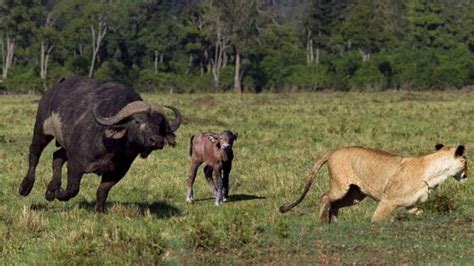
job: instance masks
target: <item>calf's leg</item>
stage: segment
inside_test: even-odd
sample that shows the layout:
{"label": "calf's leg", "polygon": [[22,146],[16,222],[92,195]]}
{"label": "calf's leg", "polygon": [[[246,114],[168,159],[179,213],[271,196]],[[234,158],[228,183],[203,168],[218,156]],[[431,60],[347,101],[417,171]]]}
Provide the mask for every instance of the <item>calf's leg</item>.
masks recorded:
{"label": "calf's leg", "polygon": [[203,170],[205,177],[208,183],[209,191],[210,189],[211,193],[212,191],[214,198],[217,192],[217,188],[215,182],[214,184],[213,175],[213,168],[211,167],[212,166],[206,165]]}
{"label": "calf's leg", "polygon": [[192,162],[189,170],[188,177],[188,187],[186,199],[187,202],[192,203],[193,201],[193,184],[194,184],[197,172],[198,169],[201,164],[201,162]]}
{"label": "calf's leg", "polygon": [[228,163],[225,163],[222,171],[223,187],[223,200],[226,201],[229,197],[229,175],[232,167],[232,163],[230,162],[226,162]]}
{"label": "calf's leg", "polygon": [[216,190],[215,197],[215,205],[218,206],[222,204],[223,202],[223,182],[221,172],[222,172],[222,168],[220,167],[213,167],[213,178],[217,188]]}

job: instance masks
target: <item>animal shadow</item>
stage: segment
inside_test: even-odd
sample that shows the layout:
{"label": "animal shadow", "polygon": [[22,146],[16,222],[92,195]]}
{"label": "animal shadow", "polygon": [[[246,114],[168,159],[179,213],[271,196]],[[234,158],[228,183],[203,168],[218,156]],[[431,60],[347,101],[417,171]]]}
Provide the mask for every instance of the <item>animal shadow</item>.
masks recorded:
{"label": "animal shadow", "polygon": [[[106,203],[106,210],[105,214],[110,213],[112,206],[116,205],[124,207],[127,209],[138,209],[138,215],[143,216],[148,212],[152,215],[158,218],[169,218],[181,215],[181,211],[177,208],[165,202],[157,201],[151,203],[135,202],[121,202],[114,201]],[[79,209],[83,209],[95,213],[95,201],[84,201],[79,201],[78,205]],[[42,211],[51,210],[51,207],[46,204],[32,204],[30,208],[36,211]],[[61,210],[66,210],[75,207],[70,205],[68,208]]]}
{"label": "animal shadow", "polygon": [[243,194],[236,194],[234,195],[229,195],[227,202],[235,202],[242,201],[255,200],[266,199],[266,197],[262,196],[253,195]]}
{"label": "animal shadow", "polygon": [[[150,203],[146,202],[122,202],[112,201],[106,203],[106,209],[105,213],[111,213],[112,206],[117,205],[123,207],[132,209],[134,208],[138,209],[139,216],[143,216],[148,212],[157,218],[169,218],[181,215],[181,211],[177,208],[163,201],[157,201]],[[84,209],[91,212],[95,212],[95,201],[83,201],[79,202],[79,209]]]}
{"label": "animal shadow", "polygon": [[[233,202],[244,201],[253,200],[266,199],[266,197],[262,196],[251,195],[245,194],[237,194],[233,195],[229,195],[229,197],[226,202]],[[202,201],[207,201],[214,200],[214,198],[209,197],[209,198],[196,199],[193,201],[197,202]]]}

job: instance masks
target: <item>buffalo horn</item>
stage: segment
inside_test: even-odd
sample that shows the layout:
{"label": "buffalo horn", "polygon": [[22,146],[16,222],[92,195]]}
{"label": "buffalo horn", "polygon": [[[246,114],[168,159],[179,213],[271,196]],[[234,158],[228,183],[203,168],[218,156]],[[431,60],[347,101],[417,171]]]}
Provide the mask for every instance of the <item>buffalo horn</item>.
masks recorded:
{"label": "buffalo horn", "polygon": [[174,132],[175,131],[178,129],[182,121],[182,116],[179,110],[176,108],[172,106],[165,105],[165,107],[170,109],[174,112],[175,116],[175,118],[171,121],[169,122],[171,130]]}
{"label": "buffalo horn", "polygon": [[143,101],[135,101],[129,103],[119,111],[116,115],[109,117],[103,117],[96,113],[99,106],[98,104],[94,109],[94,116],[96,121],[101,125],[106,126],[110,126],[118,123],[124,119],[136,113],[145,112],[149,112],[151,109],[151,105]]}

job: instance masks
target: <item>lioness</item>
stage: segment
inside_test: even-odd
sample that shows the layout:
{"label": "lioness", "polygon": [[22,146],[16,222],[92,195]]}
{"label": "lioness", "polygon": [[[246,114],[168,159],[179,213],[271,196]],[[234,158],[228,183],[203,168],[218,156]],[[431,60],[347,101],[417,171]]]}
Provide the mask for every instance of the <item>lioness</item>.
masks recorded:
{"label": "lioness", "polygon": [[367,195],[379,202],[371,221],[378,221],[387,218],[394,209],[400,207],[410,208],[419,200],[423,203],[427,198],[430,190],[445,181],[448,177],[453,176],[458,181],[466,179],[468,175],[467,162],[464,155],[465,149],[462,145],[455,148],[445,147],[441,144],[437,144],[435,152],[425,155],[413,157],[403,157],[378,150],[361,147],[347,147],[325,153],[314,165],[310,174],[302,195],[294,203],[280,207],[280,212],[284,213],[296,206],[303,200],[310,188],[318,171],[327,161],[330,178],[330,190],[322,196],[320,207],[320,222],[337,222],[338,208],[354,205],[363,200]]}

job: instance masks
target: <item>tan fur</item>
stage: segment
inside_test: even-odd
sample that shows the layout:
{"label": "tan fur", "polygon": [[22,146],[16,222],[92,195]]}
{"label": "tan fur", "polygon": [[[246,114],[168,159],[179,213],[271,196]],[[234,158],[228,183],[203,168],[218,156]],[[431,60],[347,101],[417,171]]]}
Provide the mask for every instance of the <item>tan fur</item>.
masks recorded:
{"label": "tan fur", "polygon": [[63,145],[64,142],[62,128],[62,123],[58,113],[53,112],[50,117],[49,117],[44,121],[43,126],[43,131],[44,135],[48,135],[52,136],[56,138],[57,142]]}
{"label": "tan fur", "polygon": [[303,193],[297,201],[289,205],[280,207],[280,212],[286,212],[301,202],[304,198],[321,166],[327,162],[330,176],[330,190],[322,196],[321,203],[320,218],[322,222],[336,221],[339,208],[356,204],[363,200],[367,195],[379,202],[376,210],[372,217],[373,221],[384,220],[396,207],[411,207],[418,201],[425,201],[431,189],[445,181],[450,176],[467,176],[467,165],[465,157],[455,155],[456,148],[443,148],[427,155],[412,157],[403,157],[378,150],[362,147],[345,147],[323,155],[315,164],[307,182]]}

